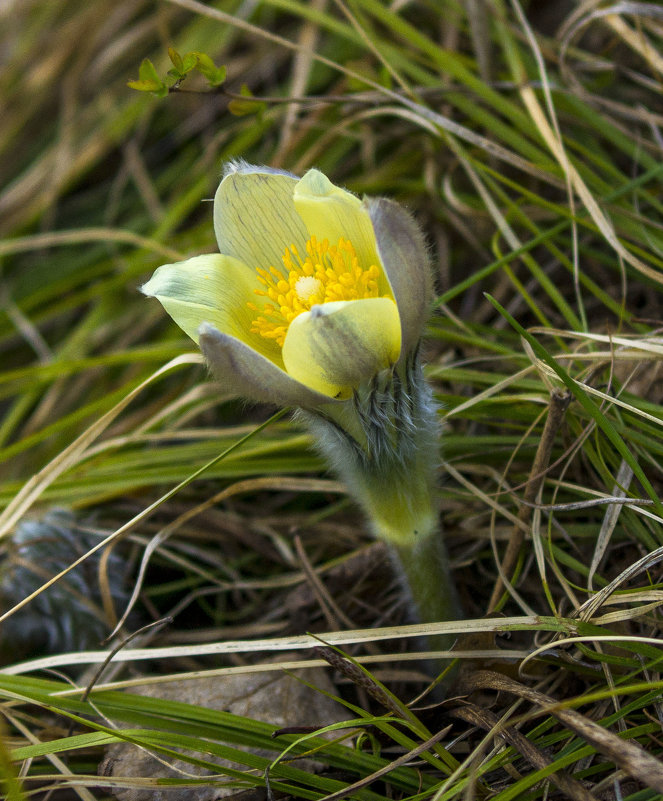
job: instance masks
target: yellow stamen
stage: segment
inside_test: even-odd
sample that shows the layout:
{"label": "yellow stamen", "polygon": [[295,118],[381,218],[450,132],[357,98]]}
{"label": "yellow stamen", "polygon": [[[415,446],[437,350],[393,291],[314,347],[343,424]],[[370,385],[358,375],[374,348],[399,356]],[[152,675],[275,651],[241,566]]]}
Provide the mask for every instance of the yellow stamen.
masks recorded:
{"label": "yellow stamen", "polygon": [[251,332],[276,341],[279,346],[283,346],[289,325],[298,315],[311,309],[314,305],[328,302],[343,301],[391,296],[379,294],[378,279],[381,273],[375,264],[365,267],[360,266],[352,242],[341,238],[336,245],[330,245],[326,239],[319,243],[314,236],[306,242],[306,258],[302,260],[293,244],[286,249],[282,258],[284,267],[283,271],[272,266],[268,270],[257,268],[257,278],[264,288],[255,289],[254,293],[269,300],[261,306],[253,303],[247,304],[251,310],[262,312],[252,322]]}

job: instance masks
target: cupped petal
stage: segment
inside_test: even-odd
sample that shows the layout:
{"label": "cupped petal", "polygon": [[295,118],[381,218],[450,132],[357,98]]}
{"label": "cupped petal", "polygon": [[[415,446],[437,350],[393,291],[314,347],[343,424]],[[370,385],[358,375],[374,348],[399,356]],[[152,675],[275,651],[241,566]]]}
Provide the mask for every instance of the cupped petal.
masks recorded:
{"label": "cupped petal", "polygon": [[381,370],[397,362],[401,348],[401,335],[398,311],[394,302],[387,298],[371,298],[351,301],[332,302],[314,306],[310,311],[301,314],[290,323],[283,347],[283,360],[288,374],[312,389],[329,396],[344,399],[350,397],[360,383],[368,381]]}
{"label": "cupped petal", "polygon": [[291,406],[306,408],[315,408],[334,401],[332,399],[297,381],[269,360],[238,339],[220,331],[210,324],[205,323],[200,326],[199,335],[200,347],[213,374],[231,394],[254,401],[273,404],[284,407]]}
{"label": "cupped petal", "polygon": [[214,226],[220,252],[238,259],[252,268],[282,267],[285,249],[294,244],[300,253],[304,253],[307,236],[306,228],[294,205],[293,194],[298,179],[286,173],[271,171],[245,165],[234,165],[221,182],[214,198]]}
{"label": "cupped petal", "polygon": [[259,302],[254,290],[259,287],[255,273],[239,260],[221,254],[205,254],[182,262],[164,265],[158,268],[152,277],[140,290],[145,294],[157,298],[177,324],[194,340],[198,342],[198,328],[205,322],[228,334],[244,341],[254,349],[281,365],[280,347],[273,342],[251,332],[252,322],[256,315],[247,304]]}
{"label": "cupped petal", "polygon": [[365,204],[372,223],[380,260],[391,286],[400,316],[402,335],[402,354],[410,352],[417,344],[429,315],[434,294],[432,272],[427,247],[422,233],[414,219],[399,204],[384,198],[366,198]]}
{"label": "cupped petal", "polygon": [[[379,258],[372,225],[367,211],[360,200],[355,195],[331,183],[325,175],[317,170],[311,168],[294,187],[294,204],[308,231],[308,236],[315,236],[319,242],[327,238],[333,246],[342,238],[350,241],[355,249],[361,267],[366,268],[374,264],[380,266]],[[380,294],[388,293],[390,289],[386,277],[381,275],[379,286]]]}

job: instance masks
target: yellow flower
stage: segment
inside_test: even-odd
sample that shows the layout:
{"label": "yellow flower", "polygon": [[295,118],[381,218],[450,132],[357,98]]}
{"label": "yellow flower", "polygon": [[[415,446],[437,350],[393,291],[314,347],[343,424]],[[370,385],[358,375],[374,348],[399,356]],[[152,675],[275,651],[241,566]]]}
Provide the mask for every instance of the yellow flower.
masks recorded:
{"label": "yellow flower", "polygon": [[198,342],[209,365],[226,390],[244,398],[296,408],[295,417],[310,430],[318,447],[368,516],[374,534],[391,545],[409,580],[413,603],[425,621],[441,620],[455,613],[455,595],[438,526],[435,479],[438,457],[438,421],[432,393],[424,377],[417,347],[432,299],[432,282],[425,243],[417,226],[402,206],[385,199],[360,198],[334,185],[319,170],[310,170],[300,179],[285,172],[238,163],[229,166],[214,198],[214,226],[220,252],[160,267],[141,290],[157,298],[183,330]]}
{"label": "yellow flower", "polygon": [[216,376],[238,395],[260,401],[310,408],[351,397],[357,389],[385,369],[391,368],[416,346],[428,313],[432,290],[425,246],[417,226],[401,207],[386,199],[359,199],[349,192],[333,185],[320,171],[310,170],[300,179],[287,173],[239,163],[230,165],[214,199],[214,225],[220,252],[160,267],[141,291],[157,298],[182,329],[198,343]]}

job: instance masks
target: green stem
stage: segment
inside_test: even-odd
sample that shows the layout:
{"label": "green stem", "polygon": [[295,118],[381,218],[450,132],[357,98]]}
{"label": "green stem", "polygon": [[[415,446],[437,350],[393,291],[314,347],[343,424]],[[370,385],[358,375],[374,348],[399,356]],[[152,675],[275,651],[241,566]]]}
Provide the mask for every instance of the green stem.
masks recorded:
{"label": "green stem", "polygon": [[[436,530],[419,537],[410,544],[402,546],[394,546],[393,550],[402,568],[417,619],[423,623],[431,623],[458,620],[461,616],[460,605],[449,567],[447,551],[441,532]],[[456,636],[440,634],[427,637],[430,650],[448,650],[453,644]]]}
{"label": "green stem", "polygon": [[[451,576],[444,542],[439,527],[435,488],[435,478],[439,461],[438,450],[439,432],[437,415],[430,388],[424,378],[416,351],[400,364],[375,376],[368,385],[358,387],[352,401],[320,410],[317,414],[299,413],[315,436],[318,446],[365,513],[374,535],[389,544],[405,580],[416,618],[425,623],[457,620],[460,616],[460,608]],[[453,636],[440,635],[427,639],[432,650],[447,650],[453,642]]]}

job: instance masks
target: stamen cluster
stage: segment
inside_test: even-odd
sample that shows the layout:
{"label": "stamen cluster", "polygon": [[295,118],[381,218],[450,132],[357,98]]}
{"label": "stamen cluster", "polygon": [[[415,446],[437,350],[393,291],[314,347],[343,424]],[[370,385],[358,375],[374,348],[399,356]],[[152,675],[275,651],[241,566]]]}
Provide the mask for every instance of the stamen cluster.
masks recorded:
{"label": "stamen cluster", "polygon": [[[322,303],[380,297],[378,284],[379,268],[374,264],[364,268],[360,265],[351,241],[341,238],[336,245],[330,245],[327,239],[320,242],[312,236],[306,243],[306,258],[302,260],[294,244],[286,249],[282,258],[285,272],[272,266],[268,269],[257,268],[258,279],[265,288],[254,289],[255,294],[270,299],[263,306],[248,302],[249,309],[260,313],[252,322],[251,332],[276,341],[279,346],[283,346],[289,325],[299,315]],[[391,297],[386,293],[381,297]]]}

